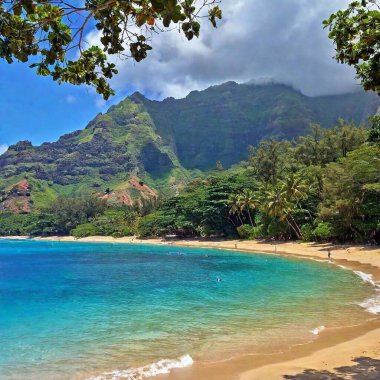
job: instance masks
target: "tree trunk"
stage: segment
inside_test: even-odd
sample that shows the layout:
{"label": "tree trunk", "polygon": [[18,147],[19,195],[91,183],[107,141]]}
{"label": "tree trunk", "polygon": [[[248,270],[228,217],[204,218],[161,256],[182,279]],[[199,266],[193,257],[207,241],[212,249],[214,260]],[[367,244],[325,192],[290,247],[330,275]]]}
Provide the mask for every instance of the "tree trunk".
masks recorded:
{"label": "tree trunk", "polygon": [[253,221],[252,218],[250,211],[249,205],[248,207],[247,205],[247,209],[250,222],[251,226],[254,227]]}
{"label": "tree trunk", "polygon": [[296,235],[299,240],[302,240],[303,238],[303,236],[301,231],[299,227],[294,219],[291,214],[288,214],[286,218],[287,221],[290,227],[292,228]]}

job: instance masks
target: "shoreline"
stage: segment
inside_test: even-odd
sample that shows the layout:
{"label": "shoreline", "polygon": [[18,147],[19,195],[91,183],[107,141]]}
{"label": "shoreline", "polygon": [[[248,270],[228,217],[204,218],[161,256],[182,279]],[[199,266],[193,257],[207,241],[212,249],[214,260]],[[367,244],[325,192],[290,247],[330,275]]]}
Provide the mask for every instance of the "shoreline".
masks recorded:
{"label": "shoreline", "polygon": [[[173,380],[213,379],[228,380],[233,377],[241,380],[282,379],[284,375],[293,375],[300,374],[307,369],[312,369],[318,371],[331,371],[340,366],[354,366],[353,359],[365,356],[374,359],[380,359],[380,318],[374,314],[369,314],[369,318],[358,326],[344,327],[338,331],[331,331],[327,329],[313,342],[294,347],[283,353],[263,356],[249,355],[235,358],[211,365],[200,365],[174,371],[165,378]],[[336,265],[344,267],[353,271],[360,271],[373,276],[373,281],[380,281],[380,247],[337,245],[322,243],[268,242],[233,240],[198,240],[188,239],[174,240],[152,239],[138,239],[134,237],[117,238],[97,236],[79,239],[68,237],[33,238],[25,237],[7,237],[3,239],[72,242],[103,243],[148,244],[202,248],[208,248],[240,251],[250,253],[276,254],[289,257],[329,262],[326,252],[331,251],[331,262]]]}

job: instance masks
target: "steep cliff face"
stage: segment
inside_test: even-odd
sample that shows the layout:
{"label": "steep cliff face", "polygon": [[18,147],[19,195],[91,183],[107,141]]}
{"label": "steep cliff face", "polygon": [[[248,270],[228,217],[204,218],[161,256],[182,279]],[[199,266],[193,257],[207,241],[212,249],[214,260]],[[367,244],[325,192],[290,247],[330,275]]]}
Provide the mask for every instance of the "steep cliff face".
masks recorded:
{"label": "steep cliff face", "polygon": [[214,86],[204,91],[190,93],[186,98],[177,100],[170,98],[160,102],[148,100],[141,96],[134,96],[133,100],[143,104],[151,117],[159,133],[177,154],[181,164],[187,168],[207,169],[212,167],[220,160],[227,167],[246,158],[248,146],[257,144],[260,140],[271,137],[290,139],[309,132],[311,124],[317,123],[326,128],[333,127],[339,118],[360,123],[375,113],[379,103],[378,95],[361,93],[310,98],[287,86],[277,84],[258,86],[229,82],[219,86]]}
{"label": "steep cliff face", "polygon": [[265,138],[291,138],[308,133],[311,124],[318,123],[327,128],[333,126],[341,118],[359,123],[376,112],[379,102],[378,97],[372,94],[359,93],[327,97],[309,98],[289,87],[275,84],[262,86],[242,85],[230,82],[199,92],[193,92],[183,99],[169,98],[161,102],[149,100],[137,92],[109,109],[107,113],[97,115],[83,130],[64,135],[56,142],[34,147],[29,141],[22,141],[10,147],[8,151],[0,156],[0,190],[3,194],[0,200],[0,207],[11,209],[17,196],[11,201],[14,187],[26,178],[34,189],[30,194],[18,199],[21,212],[28,212],[32,206],[41,207],[59,194],[71,194],[96,193],[125,204],[131,204],[148,195],[145,188],[130,184],[141,181],[153,189],[175,191],[192,176],[190,169],[206,170],[214,167],[217,161],[221,161],[225,168],[247,158],[247,148]]}

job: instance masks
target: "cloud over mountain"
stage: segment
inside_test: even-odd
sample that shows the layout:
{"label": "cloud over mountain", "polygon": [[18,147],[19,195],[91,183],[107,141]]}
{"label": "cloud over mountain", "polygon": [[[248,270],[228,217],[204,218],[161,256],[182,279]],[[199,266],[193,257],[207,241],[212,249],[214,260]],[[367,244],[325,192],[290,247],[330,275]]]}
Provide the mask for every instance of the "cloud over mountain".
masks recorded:
{"label": "cloud over mountain", "polygon": [[[349,0],[337,0],[333,2],[329,0],[223,0],[221,6],[224,13],[224,19],[216,31],[207,22],[203,22],[201,37],[189,42],[176,31],[153,36],[153,49],[147,60],[137,64],[130,61],[118,62],[119,74],[112,82],[117,91],[130,88],[158,98],[169,96],[180,97],[195,89],[202,89],[212,84],[233,80],[243,82],[252,80],[256,82],[274,81],[290,84],[308,95],[316,95],[347,92],[357,88],[353,69],[337,63],[333,58],[334,52],[332,43],[328,38],[328,31],[323,29],[322,21],[335,11],[346,6]],[[90,42],[97,42],[96,32],[89,35]]]}

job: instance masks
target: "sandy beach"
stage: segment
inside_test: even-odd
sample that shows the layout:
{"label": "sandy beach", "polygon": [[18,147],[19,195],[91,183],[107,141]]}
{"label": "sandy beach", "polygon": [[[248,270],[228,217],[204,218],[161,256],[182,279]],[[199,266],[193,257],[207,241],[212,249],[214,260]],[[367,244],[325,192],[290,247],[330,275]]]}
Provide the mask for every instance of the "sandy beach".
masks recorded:
{"label": "sandy beach", "polygon": [[[259,356],[248,355],[232,359],[224,362],[205,365],[200,364],[180,371],[174,371],[166,378],[174,380],[225,380],[237,379],[244,380],[269,379],[313,379],[346,378],[364,379],[370,377],[363,377],[363,368],[376,368],[380,371],[380,342],[380,318],[369,313],[369,320],[358,326],[345,327],[333,330],[326,329],[313,342],[291,348],[289,351],[273,355]],[[77,240],[71,237],[53,237],[49,238],[35,238],[39,240],[121,243],[170,245],[192,247],[202,247],[286,255],[299,258],[328,261],[328,251],[331,251],[331,263],[372,275],[374,281],[380,281],[380,251],[379,247],[287,242],[267,242],[232,240],[226,241],[194,240],[171,240],[151,239],[143,240],[133,237],[115,239],[110,237],[91,237]],[[348,375],[355,373],[357,377],[343,377]],[[378,378],[374,372],[372,379],[380,378],[380,373]],[[18,239],[27,239],[27,237],[14,237]],[[349,372],[347,368],[336,369],[345,366],[349,366]],[[359,359],[364,357],[372,359]]]}

